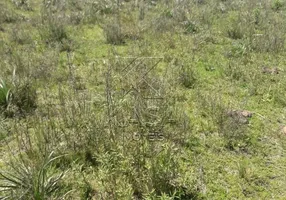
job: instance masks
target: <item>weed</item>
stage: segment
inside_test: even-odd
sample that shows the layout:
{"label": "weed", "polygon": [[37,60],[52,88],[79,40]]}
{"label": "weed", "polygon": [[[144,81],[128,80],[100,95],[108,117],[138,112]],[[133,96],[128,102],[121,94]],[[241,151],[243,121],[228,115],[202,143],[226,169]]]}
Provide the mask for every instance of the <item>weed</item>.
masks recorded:
{"label": "weed", "polygon": [[33,41],[31,35],[31,33],[26,30],[25,29],[24,25],[18,24],[15,26],[14,26],[11,32],[10,36],[12,41],[13,41],[21,45],[28,44],[32,43]]}
{"label": "weed", "polygon": [[226,140],[226,147],[230,149],[231,150],[245,150],[248,144],[248,142],[247,142],[249,137],[246,131],[247,131],[247,124],[244,122],[247,120],[242,117],[238,116],[234,116],[232,117],[225,117],[223,124],[221,124],[220,130]]}
{"label": "weed", "polygon": [[56,19],[50,18],[52,19],[48,20],[46,29],[47,33],[46,39],[47,37],[48,41],[54,42],[52,41],[55,41],[60,42],[64,40],[64,39],[68,39],[67,31],[66,31],[65,27],[61,21],[60,19]]}
{"label": "weed", "polygon": [[238,17],[232,16],[234,17],[230,19],[230,24],[227,30],[227,33],[228,37],[232,38],[233,39],[242,39],[244,36],[244,32],[241,22],[240,22]]}
{"label": "weed", "polygon": [[195,87],[195,83],[196,84],[198,79],[196,74],[194,70],[191,66],[188,66],[182,65],[180,71],[179,78],[179,82],[185,87],[190,89]]}
{"label": "weed", "polygon": [[230,61],[228,65],[224,70],[224,74],[232,81],[243,81],[243,82],[247,80],[247,76],[245,70],[237,63],[232,62],[234,61]]}
{"label": "weed", "polygon": [[86,183],[86,185],[84,187],[82,195],[82,199],[88,200],[92,200],[92,199],[94,195],[95,190],[94,192],[94,190],[89,183]]}
{"label": "weed", "polygon": [[32,8],[30,2],[30,0],[12,0],[12,1],[15,5],[17,8],[25,10],[30,10],[31,12]]}
{"label": "weed", "polygon": [[1,3],[0,4],[1,9],[0,12],[0,24],[3,23],[13,23],[20,19],[19,15],[18,15],[12,10],[8,8],[5,4]]}
{"label": "weed", "polygon": [[93,24],[99,22],[102,17],[102,16],[114,14],[117,7],[117,5],[115,1],[111,0],[104,0],[100,1],[95,1],[87,2],[85,8],[85,21]]}
{"label": "weed", "polygon": [[42,13],[41,19],[43,23],[40,27],[40,34],[42,38],[47,44],[50,43],[58,42],[59,43],[63,41],[63,40],[67,40],[69,39],[68,34],[66,27],[68,21],[68,17],[66,16],[65,9],[65,5],[60,2],[56,1],[44,1],[42,6],[42,10],[41,15]]}
{"label": "weed", "polygon": [[28,83],[24,83],[17,86],[15,88],[13,91],[13,96],[12,101],[11,101],[13,105],[17,106],[18,110],[19,111],[21,115],[25,115],[35,110],[37,106],[36,99],[36,89],[31,83],[27,82]]}
{"label": "weed", "polygon": [[117,23],[113,21],[110,21],[105,25],[103,29],[104,31],[107,43],[117,45],[123,44],[124,42],[124,35],[122,33],[121,26]]}
{"label": "weed", "polygon": [[254,22],[257,26],[261,21],[261,10],[258,8],[256,8],[256,10],[255,8],[253,12],[254,16]]}
{"label": "weed", "polygon": [[286,89],[286,85],[284,81],[280,81],[277,83],[277,87],[275,87],[271,93],[272,93],[273,98],[274,102],[283,107],[286,106],[285,92],[283,91]]}
{"label": "weed", "polygon": [[245,112],[246,117],[244,117],[244,111],[242,114],[239,112],[229,111],[231,110],[228,106],[224,104],[220,97],[214,96],[215,97],[207,96],[202,96],[199,94],[201,101],[201,105],[206,113],[201,113],[212,120],[213,124],[224,139],[225,141],[225,147],[231,150],[246,151],[250,144],[249,139],[249,135],[247,132],[248,125],[248,121],[247,117],[249,112]]}
{"label": "weed", "polygon": [[153,24],[153,29],[157,32],[166,32],[174,30],[174,28],[176,24],[175,20],[174,20],[170,11],[166,11],[161,14],[155,19],[153,21],[152,26]]}
{"label": "weed", "polygon": [[184,27],[184,33],[188,34],[191,33],[197,33],[199,29],[198,30],[198,25],[197,27],[196,23],[188,21],[186,21],[183,23]]}
{"label": "weed", "polygon": [[248,50],[246,46],[246,45],[241,42],[234,42],[232,45],[230,52],[230,55],[233,57],[238,57],[247,56],[248,52]]}
{"label": "weed", "polygon": [[176,158],[176,151],[174,151],[173,147],[166,144],[167,145],[163,146],[161,152],[156,156],[152,158],[151,163],[151,169],[150,167],[152,183],[156,193],[159,194],[166,193],[171,195],[175,190],[174,186],[172,185],[172,181],[173,181],[178,177],[176,177],[178,173],[178,164]]}
{"label": "weed", "polygon": [[272,3],[272,9],[275,11],[281,10],[283,8],[284,4],[282,0],[273,0]]}

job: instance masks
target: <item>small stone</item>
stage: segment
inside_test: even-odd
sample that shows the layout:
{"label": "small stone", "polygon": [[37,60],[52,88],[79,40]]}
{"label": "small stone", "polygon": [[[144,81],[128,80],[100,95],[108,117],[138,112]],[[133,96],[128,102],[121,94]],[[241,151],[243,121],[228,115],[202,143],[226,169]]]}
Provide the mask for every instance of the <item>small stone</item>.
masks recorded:
{"label": "small stone", "polygon": [[240,124],[247,124],[249,123],[248,118],[251,118],[253,113],[249,111],[245,110],[231,110],[227,112],[227,114],[228,116],[233,118],[237,120]]}
{"label": "small stone", "polygon": [[243,117],[251,118],[253,113],[249,112],[251,111],[244,110],[242,111],[240,111],[240,112]]}
{"label": "small stone", "polygon": [[231,117],[235,116],[238,116],[247,118],[251,118],[253,113],[249,111],[245,110],[232,110],[227,112],[228,116],[233,116]]}
{"label": "small stone", "polygon": [[283,126],[281,130],[282,133],[286,135],[286,126]]}
{"label": "small stone", "polygon": [[280,71],[277,67],[272,68],[264,66],[262,68],[262,73],[269,74],[273,74],[271,75],[275,74],[279,74],[279,70]]}

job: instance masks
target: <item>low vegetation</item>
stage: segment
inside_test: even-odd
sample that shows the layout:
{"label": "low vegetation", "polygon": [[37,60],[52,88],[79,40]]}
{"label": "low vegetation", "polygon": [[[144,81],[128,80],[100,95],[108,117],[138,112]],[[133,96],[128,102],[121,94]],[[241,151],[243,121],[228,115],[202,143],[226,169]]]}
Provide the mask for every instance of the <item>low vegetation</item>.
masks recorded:
{"label": "low vegetation", "polygon": [[285,199],[286,177],[286,120],[285,115],[286,95],[285,66],[286,2],[282,0],[259,1],[211,0],[156,0],[152,1],[118,0],[70,0],[66,1],[52,0],[0,0],[0,199],[31,199],[35,200],[70,199],[167,199]]}

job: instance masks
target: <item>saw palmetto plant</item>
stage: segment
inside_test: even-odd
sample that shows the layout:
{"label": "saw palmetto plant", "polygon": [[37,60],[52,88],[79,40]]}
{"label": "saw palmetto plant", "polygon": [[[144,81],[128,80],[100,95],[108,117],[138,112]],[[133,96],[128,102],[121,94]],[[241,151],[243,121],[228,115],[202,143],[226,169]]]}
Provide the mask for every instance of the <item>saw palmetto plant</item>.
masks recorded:
{"label": "saw palmetto plant", "polygon": [[61,157],[61,156],[54,157],[52,151],[42,162],[37,164],[33,164],[24,159],[16,159],[14,163],[9,164],[10,168],[4,171],[0,171],[0,199],[6,200],[19,199],[30,199],[39,200],[48,199],[54,197],[56,192],[59,187],[59,182],[64,175],[64,172],[60,173],[56,173],[53,169],[51,165],[55,160]]}

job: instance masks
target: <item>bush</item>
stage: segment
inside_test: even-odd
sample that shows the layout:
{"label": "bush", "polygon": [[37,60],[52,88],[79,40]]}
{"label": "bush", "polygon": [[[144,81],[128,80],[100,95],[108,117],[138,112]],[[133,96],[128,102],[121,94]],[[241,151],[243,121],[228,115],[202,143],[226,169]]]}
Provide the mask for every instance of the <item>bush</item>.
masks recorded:
{"label": "bush", "polygon": [[20,114],[24,115],[31,112],[32,111],[37,108],[36,99],[36,89],[32,84],[27,82],[18,86],[17,86],[13,92],[12,104],[14,104],[19,110]]}
{"label": "bush", "polygon": [[243,28],[241,24],[238,20],[233,19],[230,23],[229,27],[228,28],[227,33],[228,37],[232,38],[233,39],[242,39],[244,35],[244,33]]}
{"label": "bush", "polygon": [[166,13],[162,13],[164,14],[161,14],[158,18],[154,20],[153,25],[153,27],[156,32],[161,32],[159,33],[164,32],[173,31],[176,24],[176,23],[173,18],[166,14]]}
{"label": "bush", "polygon": [[284,29],[282,27],[278,28],[280,26],[278,25],[271,25],[266,31],[265,29],[265,34],[256,34],[251,43],[251,45],[252,49],[258,52],[275,52],[277,53],[284,50],[285,48],[285,37],[283,32],[278,30]]}
{"label": "bush", "polygon": [[176,159],[176,152],[174,146],[173,146],[166,144],[162,146],[162,151],[157,155],[153,158],[151,160],[151,167],[150,169],[153,188],[154,188],[156,193],[159,194],[166,193],[170,195],[175,192],[176,192],[176,188],[172,185],[172,181],[176,179],[178,175],[178,171],[179,167],[178,162]]}
{"label": "bush", "polygon": [[248,139],[249,137],[247,133],[247,124],[248,122],[246,118],[242,116],[238,113],[231,111],[234,114],[227,114],[224,118],[224,120],[222,124],[221,123],[220,131],[226,141],[226,147],[231,150],[244,149],[248,146]]}
{"label": "bush", "polygon": [[111,0],[103,0],[99,1],[92,1],[86,2],[85,11],[84,9],[85,22],[93,24],[99,22],[101,18],[107,15],[109,15],[114,14],[117,7],[117,3],[115,1]]}
{"label": "bush", "polygon": [[246,81],[247,79],[247,74],[245,70],[238,64],[231,61],[230,61],[228,65],[224,70],[224,75],[228,77],[230,79],[228,80],[235,81]]}
{"label": "bush", "polygon": [[108,22],[104,27],[103,29],[104,31],[107,43],[115,45],[119,45],[124,43],[124,36],[121,31],[121,27],[118,23],[114,22]]}
{"label": "bush", "polygon": [[196,24],[196,23],[190,21],[186,21],[183,23],[184,29],[184,33],[187,34],[193,33],[197,33],[198,31],[199,30],[197,25]]}
{"label": "bush", "polygon": [[12,1],[15,5],[17,8],[25,10],[32,10],[29,0],[12,0]]}
{"label": "bush", "polygon": [[276,11],[281,10],[281,9],[284,5],[284,3],[280,0],[274,0],[272,3],[272,9]]}
{"label": "bush", "polygon": [[3,23],[11,23],[16,22],[19,18],[19,17],[14,11],[7,8],[4,4],[0,3],[0,8],[1,6],[0,13],[0,24]]}
{"label": "bush", "polygon": [[64,16],[57,16],[56,14],[53,16],[49,16],[45,19],[44,20],[44,25],[41,25],[40,30],[40,34],[43,41],[50,47],[55,48],[59,47],[60,51],[72,51],[73,47],[73,42],[69,36],[68,32],[66,27],[68,22],[67,21],[68,19],[62,17]]}
{"label": "bush", "polygon": [[243,111],[238,111],[230,109],[230,106],[224,103],[221,96],[213,95],[208,94],[206,95],[199,94],[198,98],[200,99],[201,108],[203,117],[205,117],[212,122],[212,127],[208,127],[213,129],[219,133],[223,139],[225,143],[225,147],[230,150],[248,150],[248,147],[250,147],[249,134],[247,133],[248,119],[249,116],[243,116],[246,115]]}
{"label": "bush", "polygon": [[[4,89],[0,90],[0,92],[3,91],[0,94],[0,98],[1,102],[3,101],[2,105],[3,109],[4,112],[3,112],[6,117],[13,117],[18,115],[23,116],[24,116],[33,111],[37,108],[36,101],[36,91],[35,87],[32,86],[31,83],[25,83],[20,85],[13,88],[11,93],[5,85]],[[6,96],[5,100],[4,98],[4,93]]]}
{"label": "bush", "polygon": [[32,28],[21,24],[16,24],[12,29],[10,34],[11,40],[21,45],[28,44],[32,43],[33,41],[31,35],[31,33],[29,29],[31,29]]}
{"label": "bush", "polygon": [[49,42],[60,42],[64,40],[64,39],[68,39],[68,35],[66,30],[64,22],[60,19],[54,18],[52,18],[47,21],[47,24],[45,28],[46,33],[44,33],[44,37],[46,37],[48,43]]}
{"label": "bush", "polygon": [[191,66],[186,66],[182,65],[180,70],[179,77],[179,82],[185,87],[190,89],[194,88],[195,85],[197,81],[197,76],[195,72],[192,68]]}
{"label": "bush", "polygon": [[64,40],[68,40],[69,39],[66,27],[70,19],[69,19],[67,14],[65,13],[66,9],[66,4],[61,1],[45,1],[43,2],[42,13],[41,11],[42,17],[41,15],[42,25],[38,28],[40,28],[40,34],[43,40],[48,44],[50,43],[61,42]]}

